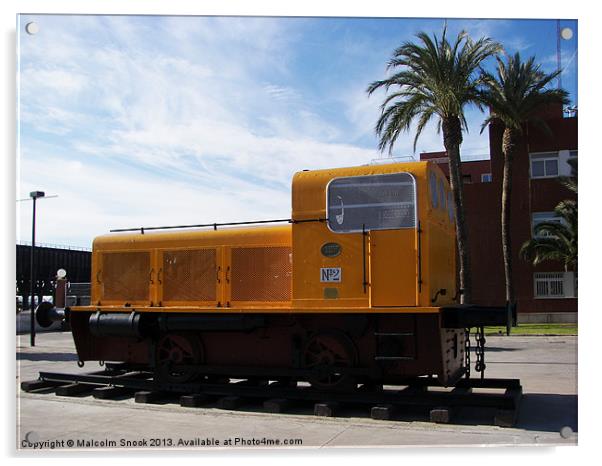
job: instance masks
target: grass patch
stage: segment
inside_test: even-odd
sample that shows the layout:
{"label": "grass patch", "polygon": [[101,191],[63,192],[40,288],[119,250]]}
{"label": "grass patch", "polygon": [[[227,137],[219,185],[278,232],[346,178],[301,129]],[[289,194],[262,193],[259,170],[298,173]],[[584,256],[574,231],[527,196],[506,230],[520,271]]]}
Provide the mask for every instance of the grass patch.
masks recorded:
{"label": "grass patch", "polygon": [[[578,335],[578,327],[576,323],[542,323],[540,324],[519,324],[518,327],[513,327],[511,330],[511,335]],[[506,327],[501,327],[494,326],[490,327],[485,327],[484,330],[486,335],[491,335],[506,334]]]}

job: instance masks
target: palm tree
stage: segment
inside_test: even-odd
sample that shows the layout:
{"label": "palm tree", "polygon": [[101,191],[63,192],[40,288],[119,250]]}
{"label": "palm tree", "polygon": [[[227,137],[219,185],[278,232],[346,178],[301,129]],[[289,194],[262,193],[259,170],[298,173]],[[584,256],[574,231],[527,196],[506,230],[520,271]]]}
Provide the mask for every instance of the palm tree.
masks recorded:
{"label": "palm tree", "polygon": [[566,200],[558,204],[555,209],[555,213],[561,219],[561,223],[551,222],[543,222],[536,225],[533,238],[523,244],[520,254],[523,259],[531,261],[535,265],[545,261],[561,261],[564,265],[565,271],[572,270],[577,270],[578,258],[578,245],[577,240],[578,234],[577,217],[577,202],[573,200]]}
{"label": "palm tree", "polygon": [[512,244],[510,234],[512,177],[512,167],[516,148],[521,139],[525,123],[531,121],[550,133],[550,130],[542,119],[536,116],[536,112],[546,105],[557,103],[568,103],[567,92],[561,89],[546,88],[559,75],[560,71],[547,74],[541,70],[540,65],[535,65],[535,57],[531,57],[523,63],[518,52],[513,56],[508,56],[505,62],[497,56],[497,75],[483,71],[482,78],[484,84],[483,101],[490,107],[490,114],[483,124],[481,131],[492,122],[499,121],[504,125],[502,148],[504,160],[501,207],[501,235],[504,265],[506,301],[513,305],[515,297],[512,275]]}
{"label": "palm tree", "polygon": [[450,182],[456,216],[456,230],[458,250],[460,287],[463,291],[462,302],[471,302],[471,281],[468,238],[464,215],[460,152],[463,131],[467,126],[463,110],[467,104],[479,104],[479,86],[481,82],[478,72],[482,61],[501,50],[501,46],[488,38],[482,38],[475,42],[464,32],[459,33],[453,43],[448,42],[445,27],[440,41],[434,34],[432,38],[424,32],[417,33],[418,43],[406,42],[396,49],[387,65],[387,69],[400,70],[387,79],[373,82],[367,89],[369,96],[379,88],[396,90],[386,97],[381,107],[382,111],[375,128],[380,138],[379,148],[382,152],[388,147],[390,152],[401,133],[409,131],[412,123],[417,120],[416,134],[414,140],[414,151],[419,137],[429,121],[434,117],[438,120],[437,130],[443,133],[443,141],[449,160]]}

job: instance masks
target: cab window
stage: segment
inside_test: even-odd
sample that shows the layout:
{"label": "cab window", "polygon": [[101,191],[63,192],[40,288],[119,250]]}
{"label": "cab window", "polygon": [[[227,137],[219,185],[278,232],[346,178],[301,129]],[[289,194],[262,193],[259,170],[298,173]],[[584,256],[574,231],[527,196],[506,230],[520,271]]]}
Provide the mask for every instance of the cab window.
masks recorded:
{"label": "cab window", "polygon": [[392,174],[363,176],[333,179],[327,187],[327,208],[328,226],[333,232],[346,233],[365,231],[407,228],[415,228],[416,216],[415,180],[409,173],[396,173]]}

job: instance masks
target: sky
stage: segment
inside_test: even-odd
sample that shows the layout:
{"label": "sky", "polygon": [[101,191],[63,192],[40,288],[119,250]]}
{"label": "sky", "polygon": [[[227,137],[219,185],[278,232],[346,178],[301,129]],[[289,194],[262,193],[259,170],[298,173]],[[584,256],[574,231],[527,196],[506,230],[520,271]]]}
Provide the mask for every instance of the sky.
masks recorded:
{"label": "sky", "polygon": [[[40,190],[54,197],[38,201],[37,242],[90,248],[93,238],[115,228],[288,218],[290,214],[290,186],[292,175],[298,170],[360,165],[389,155],[379,153],[374,128],[385,93],[366,94],[369,83],[387,77],[385,66],[394,49],[420,31],[441,34],[445,19],[126,16],[56,15],[20,15],[17,19],[17,114],[18,120],[17,199],[27,198],[30,191]],[[557,67],[557,20],[502,20],[456,19],[447,21],[449,35],[465,30],[475,39],[485,35],[500,42],[508,53],[520,52],[524,58],[533,55],[548,73]],[[561,20],[561,27],[572,28],[573,38],[561,41],[562,84],[577,106],[577,20]],[[485,115],[475,108],[466,108],[468,128],[461,150],[464,159],[488,158],[488,133],[479,134]],[[412,132],[398,139],[392,156],[418,158],[421,151],[442,151],[442,140],[433,123],[422,135],[414,153]],[[31,240],[31,201],[17,202],[17,241]],[[33,21],[39,27],[36,34],[25,33],[25,25]]]}

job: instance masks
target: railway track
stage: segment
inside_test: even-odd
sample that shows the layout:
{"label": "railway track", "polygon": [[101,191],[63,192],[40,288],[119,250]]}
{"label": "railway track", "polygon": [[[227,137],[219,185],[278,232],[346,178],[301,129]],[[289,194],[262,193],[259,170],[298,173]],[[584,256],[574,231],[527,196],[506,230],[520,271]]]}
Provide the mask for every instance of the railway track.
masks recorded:
{"label": "railway track", "polygon": [[349,409],[368,409],[372,419],[391,420],[406,420],[409,413],[420,413],[432,422],[441,423],[454,423],[462,420],[458,415],[466,408],[475,408],[486,414],[493,424],[502,427],[511,427],[515,425],[518,415],[522,393],[519,379],[481,378],[461,379],[455,387],[443,388],[435,378],[423,377],[413,379],[408,385],[393,388],[377,386],[361,386],[354,391],[334,392],[299,385],[286,379],[270,380],[263,378],[252,378],[234,381],[223,377],[210,377],[194,383],[176,384],[157,383],[151,372],[121,365],[108,365],[101,371],[79,374],[48,372],[40,372],[38,380],[21,382],[21,390],[32,393],[54,393],[59,396],[91,396],[101,399],[120,399],[133,397],[137,403],[170,403],[177,402],[184,407],[194,408],[210,406],[229,410],[245,409],[251,406],[270,413],[284,413],[302,407],[312,407],[315,416],[337,416]]}

